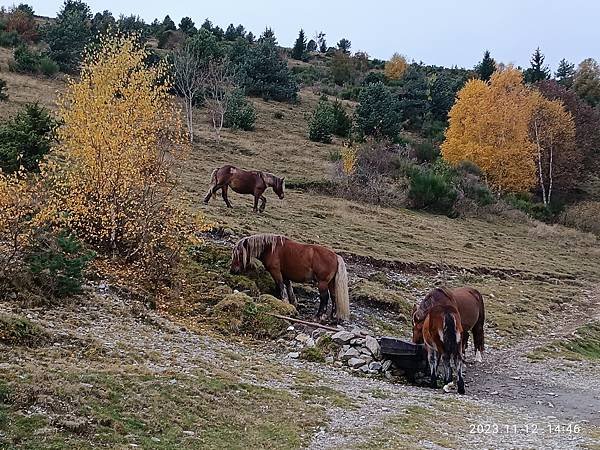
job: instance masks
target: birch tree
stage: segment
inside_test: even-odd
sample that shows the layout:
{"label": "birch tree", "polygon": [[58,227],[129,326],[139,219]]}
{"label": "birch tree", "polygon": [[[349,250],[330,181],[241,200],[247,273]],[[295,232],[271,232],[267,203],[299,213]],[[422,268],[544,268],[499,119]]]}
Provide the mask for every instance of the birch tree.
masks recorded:
{"label": "birch tree", "polygon": [[183,95],[187,129],[190,143],[193,143],[193,112],[194,100],[199,94],[203,86],[204,71],[202,69],[202,62],[200,53],[197,48],[189,40],[184,46],[173,53],[174,77],[175,88]]}

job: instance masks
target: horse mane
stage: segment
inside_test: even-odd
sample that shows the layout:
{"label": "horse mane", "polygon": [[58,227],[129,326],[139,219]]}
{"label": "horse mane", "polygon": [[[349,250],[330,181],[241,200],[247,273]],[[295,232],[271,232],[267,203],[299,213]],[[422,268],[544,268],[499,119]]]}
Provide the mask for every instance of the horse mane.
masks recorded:
{"label": "horse mane", "polygon": [[452,299],[453,297],[450,291],[445,287],[437,287],[428,293],[418,305],[416,305],[416,309],[413,315],[417,321],[421,321],[425,319],[425,317],[432,306],[436,304],[440,299],[444,298]]}
{"label": "horse mane", "polygon": [[242,270],[246,269],[250,262],[251,258],[259,258],[262,253],[269,247],[272,253],[278,245],[282,245],[284,240],[286,237],[282,235],[272,234],[259,234],[241,238],[235,245],[233,251],[233,259],[238,258],[242,266]]}
{"label": "horse mane", "polygon": [[267,185],[272,187],[277,185],[277,184],[281,182],[281,178],[278,177],[271,173],[267,172],[260,172],[261,175],[263,179]]}

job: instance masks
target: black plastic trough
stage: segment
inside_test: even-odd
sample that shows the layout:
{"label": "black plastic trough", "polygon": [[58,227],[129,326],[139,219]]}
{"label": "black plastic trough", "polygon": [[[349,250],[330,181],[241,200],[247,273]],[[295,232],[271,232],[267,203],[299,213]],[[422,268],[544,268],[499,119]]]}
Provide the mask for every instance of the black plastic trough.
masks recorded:
{"label": "black plastic trough", "polygon": [[417,371],[422,371],[426,369],[426,352],[423,344],[416,344],[391,337],[381,337],[379,341],[382,355],[393,361],[396,368],[405,370],[408,375],[413,375]]}

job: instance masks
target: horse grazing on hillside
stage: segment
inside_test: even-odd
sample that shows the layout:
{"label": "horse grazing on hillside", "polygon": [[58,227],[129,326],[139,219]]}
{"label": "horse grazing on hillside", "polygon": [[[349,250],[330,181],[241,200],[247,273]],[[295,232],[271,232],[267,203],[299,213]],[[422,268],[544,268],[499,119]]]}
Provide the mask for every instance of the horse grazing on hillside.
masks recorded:
{"label": "horse grazing on hillside", "polygon": [[443,364],[444,370],[444,391],[448,392],[453,383],[452,364],[455,368],[457,373],[457,386],[459,394],[464,394],[465,390],[463,370],[464,364],[462,354],[462,330],[460,314],[456,306],[449,303],[435,303],[428,311],[423,323],[423,338],[427,350],[431,379],[431,387],[437,387],[437,373],[440,360]]}
{"label": "horse grazing on hillside", "polygon": [[296,299],[291,282],[316,282],[319,290],[320,302],[316,318],[324,322],[329,299],[331,297],[332,305],[329,315],[329,320],[343,321],[349,319],[349,304],[348,279],[345,262],[343,258],[324,246],[298,243],[282,235],[260,234],[243,238],[236,243],[232,253],[231,273],[238,274],[246,270],[252,258],[256,258],[261,261],[266,269],[271,275],[276,284],[278,297],[295,305]]}
{"label": "horse grazing on hillside", "polygon": [[[268,187],[271,187],[280,199],[284,199],[284,191],[285,187],[284,178],[280,178],[270,173],[258,171],[249,171],[237,168],[231,165],[226,165],[214,170],[211,175],[211,186],[204,199],[206,205],[212,197],[220,188],[222,192],[222,197],[228,207],[232,208],[227,195],[229,186],[234,191],[240,194],[252,194],[254,197],[254,212],[258,211],[263,212],[266,205],[266,198],[262,195]],[[258,209],[258,203],[259,199],[262,203]]]}
{"label": "horse grazing on hillside", "polygon": [[460,287],[451,289],[439,288],[429,292],[419,305],[415,305],[413,309],[413,342],[418,343],[423,343],[422,330],[423,322],[428,310],[436,304],[441,303],[445,304],[449,303],[457,307],[460,315],[463,332],[462,339],[462,351],[464,356],[468,345],[469,331],[472,331],[475,350],[475,360],[481,363],[484,349],[484,333],[485,311],[483,298],[480,292],[475,289],[467,287]]}

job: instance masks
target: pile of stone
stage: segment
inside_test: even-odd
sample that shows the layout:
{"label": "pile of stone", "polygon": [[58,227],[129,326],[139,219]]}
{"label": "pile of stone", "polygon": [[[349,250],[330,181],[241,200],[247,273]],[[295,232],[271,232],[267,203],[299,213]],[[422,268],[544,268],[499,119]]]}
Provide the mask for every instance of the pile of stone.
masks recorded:
{"label": "pile of stone", "polygon": [[318,346],[321,340],[329,338],[333,343],[337,344],[337,351],[326,357],[325,361],[338,367],[348,366],[352,371],[373,375],[382,375],[389,379],[394,375],[392,361],[382,357],[378,340],[363,329],[354,328],[350,331],[342,330],[335,332],[318,329],[314,330],[311,335],[300,333],[296,335],[292,344],[295,350],[288,353],[288,357],[293,358],[300,357],[304,348]]}

